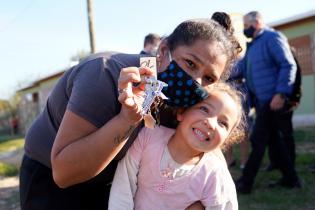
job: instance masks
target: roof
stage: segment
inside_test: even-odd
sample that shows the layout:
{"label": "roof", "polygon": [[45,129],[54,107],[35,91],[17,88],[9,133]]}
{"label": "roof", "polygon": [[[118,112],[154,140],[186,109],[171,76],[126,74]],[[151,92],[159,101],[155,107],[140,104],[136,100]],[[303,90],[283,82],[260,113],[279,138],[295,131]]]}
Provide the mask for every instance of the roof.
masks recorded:
{"label": "roof", "polygon": [[268,26],[273,27],[277,27],[288,24],[292,24],[292,23],[296,22],[310,18],[315,17],[315,10],[309,10],[311,11],[307,11],[307,12],[292,16],[291,17],[280,20],[273,22],[269,23]]}
{"label": "roof", "polygon": [[33,82],[32,84],[26,87],[19,90],[18,91],[18,92],[27,90],[37,86],[42,83],[51,79],[57,78],[61,76],[65,71],[66,70],[63,70],[61,71],[51,75],[38,80]]}

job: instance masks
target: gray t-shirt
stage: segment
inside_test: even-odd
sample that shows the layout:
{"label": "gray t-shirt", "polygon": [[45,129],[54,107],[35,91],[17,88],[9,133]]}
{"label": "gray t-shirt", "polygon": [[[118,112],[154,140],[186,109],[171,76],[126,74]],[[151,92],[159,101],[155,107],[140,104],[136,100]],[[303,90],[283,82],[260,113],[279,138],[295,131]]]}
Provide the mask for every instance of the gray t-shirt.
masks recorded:
{"label": "gray t-shirt", "polygon": [[[25,152],[27,156],[51,168],[51,162],[50,157],[52,146],[56,136],[59,127],[66,109],[70,110],[99,128],[112,118],[119,113],[121,106],[117,99],[118,95],[117,88],[117,80],[121,69],[125,67],[135,66],[139,67],[139,55],[135,55],[107,52],[92,55],[67,71],[63,75],[56,85],[48,98],[45,108],[33,123],[26,136],[25,148]],[[137,134],[139,127],[132,135],[123,149],[115,158],[120,159],[133,141]]]}

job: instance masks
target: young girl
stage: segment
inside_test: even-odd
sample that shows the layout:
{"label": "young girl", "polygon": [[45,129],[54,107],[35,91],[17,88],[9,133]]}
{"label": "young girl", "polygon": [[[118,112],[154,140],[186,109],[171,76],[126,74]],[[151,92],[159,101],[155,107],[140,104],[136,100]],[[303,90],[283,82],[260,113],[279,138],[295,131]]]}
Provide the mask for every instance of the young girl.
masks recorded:
{"label": "young girl", "polygon": [[206,209],[238,209],[237,197],[234,184],[221,151],[221,149],[237,141],[242,133],[242,119],[243,112],[239,93],[228,85],[220,82],[207,88],[209,95],[206,99],[187,109],[179,109],[177,113],[177,119],[179,123],[176,130],[161,126],[154,129],[143,128],[124,158],[119,163],[115,175],[110,194],[109,209],[117,210],[122,209],[151,209],[184,209],[197,201],[201,202]]}

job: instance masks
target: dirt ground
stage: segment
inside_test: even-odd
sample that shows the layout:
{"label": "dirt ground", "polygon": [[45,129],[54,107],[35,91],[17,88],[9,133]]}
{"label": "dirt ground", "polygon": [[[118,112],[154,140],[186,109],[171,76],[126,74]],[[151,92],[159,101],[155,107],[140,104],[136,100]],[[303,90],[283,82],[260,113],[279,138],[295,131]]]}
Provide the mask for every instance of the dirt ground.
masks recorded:
{"label": "dirt ground", "polygon": [[[0,175],[0,210],[20,210],[19,199],[19,180],[18,176],[10,177],[1,177]],[[20,166],[21,161],[23,154],[23,149],[7,153],[1,155],[0,160],[2,162],[15,165]]]}

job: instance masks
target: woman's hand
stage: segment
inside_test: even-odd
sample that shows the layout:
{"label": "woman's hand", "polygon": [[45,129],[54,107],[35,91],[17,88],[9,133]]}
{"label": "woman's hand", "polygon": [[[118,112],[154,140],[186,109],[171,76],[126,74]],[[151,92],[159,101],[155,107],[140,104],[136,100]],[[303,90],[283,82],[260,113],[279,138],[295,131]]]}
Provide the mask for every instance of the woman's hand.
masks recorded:
{"label": "woman's hand", "polygon": [[[121,69],[120,75],[118,81],[118,88],[119,94],[118,101],[122,104],[121,111],[119,115],[125,119],[128,123],[134,124],[138,123],[142,118],[141,112],[142,106],[144,99],[143,94],[144,96],[144,90],[145,84],[141,83],[141,75],[151,76],[155,75],[152,69],[142,67],[140,68],[134,67],[130,67]],[[139,85],[132,85],[136,83],[140,83]]]}

